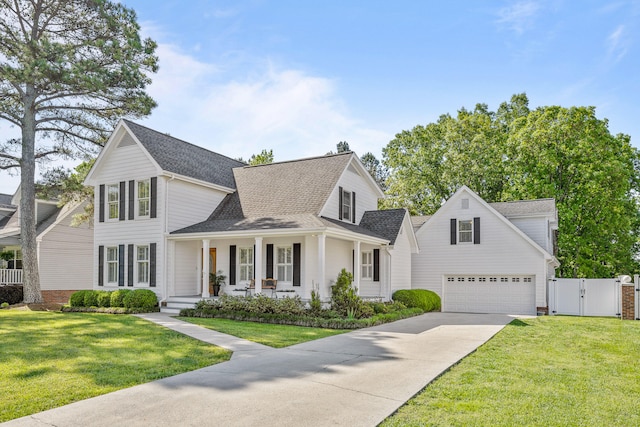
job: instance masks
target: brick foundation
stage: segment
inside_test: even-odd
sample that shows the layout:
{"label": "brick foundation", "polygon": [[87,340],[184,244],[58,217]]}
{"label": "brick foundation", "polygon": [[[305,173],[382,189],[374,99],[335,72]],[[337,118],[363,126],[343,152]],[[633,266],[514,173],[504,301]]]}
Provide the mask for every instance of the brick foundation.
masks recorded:
{"label": "brick foundation", "polygon": [[77,290],[42,290],[41,292],[45,303],[59,303],[64,304],[68,303],[70,295]]}
{"label": "brick foundation", "polygon": [[625,284],[621,286],[622,310],[622,320],[635,320],[635,284]]}

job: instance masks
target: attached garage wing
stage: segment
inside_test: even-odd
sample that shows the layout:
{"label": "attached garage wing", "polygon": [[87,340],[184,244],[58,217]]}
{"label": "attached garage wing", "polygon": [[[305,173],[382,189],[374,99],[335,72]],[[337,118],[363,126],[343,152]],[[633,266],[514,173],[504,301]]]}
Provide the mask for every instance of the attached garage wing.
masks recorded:
{"label": "attached garage wing", "polygon": [[531,275],[451,275],[444,277],[442,305],[444,312],[495,313],[530,315],[536,315],[535,290],[535,276]]}

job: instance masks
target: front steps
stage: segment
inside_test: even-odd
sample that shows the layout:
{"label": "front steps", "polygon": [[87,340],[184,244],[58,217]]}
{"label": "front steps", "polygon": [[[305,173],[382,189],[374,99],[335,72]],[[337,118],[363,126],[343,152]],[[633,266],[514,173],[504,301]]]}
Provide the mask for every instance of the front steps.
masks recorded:
{"label": "front steps", "polygon": [[203,298],[200,296],[174,296],[168,298],[163,304],[160,309],[161,313],[166,313],[174,315],[178,315],[181,310],[187,308],[193,308],[196,303]]}

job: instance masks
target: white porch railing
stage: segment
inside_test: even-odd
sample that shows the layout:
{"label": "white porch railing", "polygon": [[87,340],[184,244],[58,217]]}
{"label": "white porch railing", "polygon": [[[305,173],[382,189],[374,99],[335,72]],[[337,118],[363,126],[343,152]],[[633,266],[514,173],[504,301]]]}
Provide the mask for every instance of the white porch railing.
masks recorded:
{"label": "white porch railing", "polygon": [[22,278],[23,278],[21,269],[0,269],[0,285],[15,284],[22,284]]}

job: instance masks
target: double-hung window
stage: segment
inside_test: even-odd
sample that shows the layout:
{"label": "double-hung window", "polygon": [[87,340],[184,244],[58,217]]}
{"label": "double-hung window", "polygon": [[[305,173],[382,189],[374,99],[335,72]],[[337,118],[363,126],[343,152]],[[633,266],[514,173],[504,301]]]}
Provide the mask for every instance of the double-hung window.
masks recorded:
{"label": "double-hung window", "polygon": [[108,215],[108,219],[119,219],[120,209],[120,189],[118,184],[112,184],[107,186]]}
{"label": "double-hung window", "polygon": [[146,245],[142,246],[137,246],[137,280],[138,284],[149,284],[149,246]]}
{"label": "double-hung window", "polygon": [[372,251],[367,251],[361,253],[362,257],[361,258],[362,262],[361,267],[361,278],[365,280],[369,280],[373,279],[373,255]]}
{"label": "double-hung window", "polygon": [[458,220],[459,243],[473,243],[473,220]]}
{"label": "double-hung window", "polygon": [[107,282],[110,284],[118,284],[119,258],[118,251],[118,247],[107,247]]}
{"label": "double-hung window", "polygon": [[253,264],[254,259],[253,250],[252,246],[245,248],[240,248],[239,253],[240,282],[241,281],[247,282],[252,280],[254,275],[253,272],[254,265]]}
{"label": "double-hung window", "polygon": [[281,282],[292,282],[293,278],[293,254],[291,245],[284,247],[277,247],[277,261],[276,265],[277,271],[277,280]]}
{"label": "double-hung window", "polygon": [[351,192],[344,190],[343,189],[342,200],[342,218],[345,220],[350,221],[351,219],[351,215],[352,207],[351,205],[352,201],[352,197]]}
{"label": "double-hung window", "polygon": [[137,181],[137,207],[138,217],[148,217],[150,213],[150,180]]}

